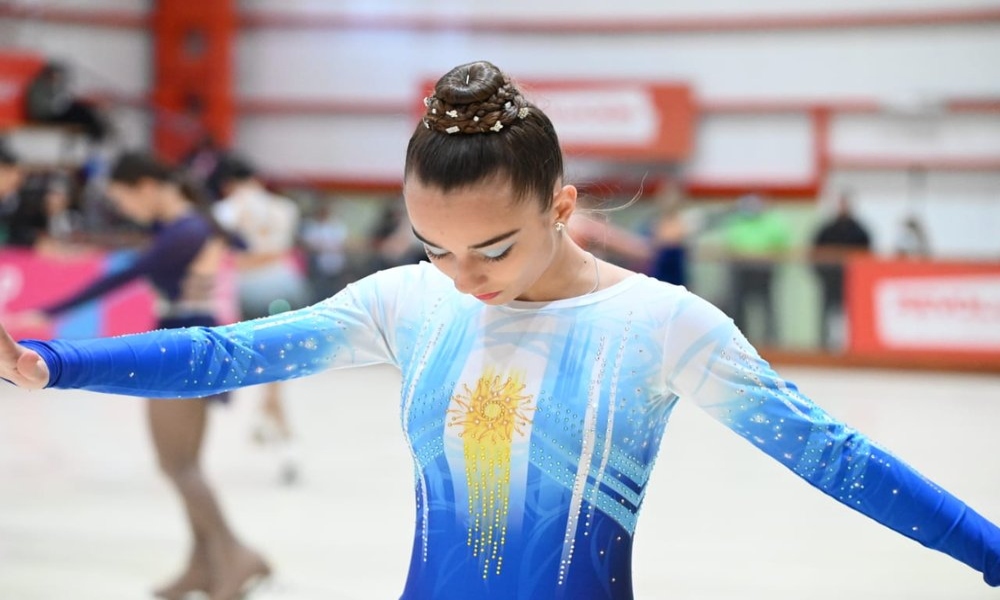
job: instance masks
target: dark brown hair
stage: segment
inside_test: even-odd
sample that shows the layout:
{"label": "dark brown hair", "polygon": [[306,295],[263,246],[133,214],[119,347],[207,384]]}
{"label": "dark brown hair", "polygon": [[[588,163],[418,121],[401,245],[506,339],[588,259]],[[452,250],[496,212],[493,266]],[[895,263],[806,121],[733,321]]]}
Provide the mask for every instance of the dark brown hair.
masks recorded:
{"label": "dark brown hair", "polygon": [[229,245],[237,247],[246,246],[238,237],[223,228],[214,217],[210,206],[211,200],[204,187],[179,170],[172,168],[151,154],[137,151],[127,151],[119,156],[111,168],[109,175],[109,181],[136,187],[144,179],[151,180],[163,185],[175,186],[183,197],[208,221],[214,233],[225,239]]}
{"label": "dark brown hair", "polygon": [[547,116],[526,98],[512,80],[496,66],[485,60],[457,66],[439,79],[431,96],[425,99],[426,112],[411,137],[407,149],[403,178],[414,177],[426,185],[436,187],[445,192],[498,177],[508,180],[518,200],[536,199],[545,211],[551,206],[553,191],[563,175],[563,159],[555,129]]}

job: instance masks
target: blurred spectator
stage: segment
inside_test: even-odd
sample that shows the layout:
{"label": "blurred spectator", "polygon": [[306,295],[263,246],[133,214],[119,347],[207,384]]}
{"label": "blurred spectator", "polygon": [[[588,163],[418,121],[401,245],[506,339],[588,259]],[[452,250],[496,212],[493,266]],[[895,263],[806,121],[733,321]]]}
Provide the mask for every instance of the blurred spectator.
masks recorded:
{"label": "blurred spectator", "polygon": [[64,64],[53,61],[45,65],[28,85],[26,96],[26,112],[28,119],[35,122],[68,124],[80,126],[89,140],[93,142],[101,142],[108,136],[110,129],[108,123],[95,105],[77,97],[71,90],[70,72]]}
{"label": "blurred spectator", "polygon": [[63,243],[72,242],[75,236],[82,226],[82,216],[73,206],[72,190],[69,178],[53,172],[49,177],[45,192],[44,203],[46,222],[46,237],[50,240]]}
{"label": "blurred spectator", "polygon": [[[299,207],[292,199],[269,192],[258,178],[255,169],[246,159],[233,155],[226,155],[219,166],[219,184],[226,197],[214,204],[213,211],[217,223],[244,242],[246,250],[237,256],[237,285],[242,320],[249,320],[304,307],[309,301],[308,285],[295,259],[294,253],[300,218]],[[283,382],[276,382],[264,385],[264,398],[259,421],[254,432],[254,438],[263,443],[272,443],[282,453],[280,478],[287,483],[293,483],[298,477],[297,459],[293,456],[292,434],[283,403]]]}
{"label": "blurred spectator", "polygon": [[45,228],[45,219],[42,193],[38,187],[37,177],[30,178],[26,177],[16,155],[4,145],[0,144],[0,242],[11,246],[32,247]]}
{"label": "blurred spectator", "polygon": [[309,255],[309,271],[314,301],[319,301],[330,297],[342,289],[346,283],[348,228],[337,216],[329,202],[321,203],[312,216],[305,221],[302,233],[302,243]]}
{"label": "blurred spectator", "polygon": [[901,232],[896,244],[895,250],[895,254],[900,257],[923,258],[929,258],[931,255],[931,247],[929,237],[921,220],[915,215],[909,215],[903,222]]}
{"label": "blurred spectator", "polygon": [[206,132],[194,146],[180,161],[181,166],[190,177],[204,187],[213,200],[217,200],[223,197],[223,193],[219,180],[222,170],[221,168],[225,152],[212,135]]}
{"label": "blurred spectator", "polygon": [[652,256],[649,268],[649,274],[658,280],[682,286],[687,286],[687,257],[689,236],[691,235],[691,227],[682,214],[683,200],[679,186],[675,183],[668,183],[666,191],[657,198],[657,212],[650,225],[649,235],[652,246]]}
{"label": "blurred spectator", "polygon": [[[756,194],[747,194],[737,201],[737,210],[730,214],[724,225],[724,237],[731,264],[731,289],[734,321],[749,339],[772,345],[777,342],[777,327],[772,288],[775,263],[788,251],[791,241],[791,232],[788,224],[782,217],[768,208],[763,198]],[[763,314],[764,331],[756,335],[750,329],[750,310],[756,302]]]}
{"label": "blurred spectator", "polygon": [[871,251],[871,239],[869,233],[853,214],[851,203],[851,194],[845,191],[838,197],[836,211],[833,217],[821,225],[813,240],[813,259],[815,271],[820,281],[822,290],[822,303],[820,317],[820,343],[825,349],[838,350],[843,349],[846,344],[847,323],[844,307],[844,263],[851,253]]}
{"label": "blurred spectator", "polygon": [[402,202],[398,200],[393,200],[386,203],[373,229],[370,233],[370,240],[373,257],[372,271],[376,271],[405,264],[416,263],[426,259],[426,255],[422,245],[415,236]]}
{"label": "blurred spectator", "polygon": [[8,243],[11,225],[20,203],[18,192],[23,175],[17,157],[4,145],[0,143],[0,243]]}

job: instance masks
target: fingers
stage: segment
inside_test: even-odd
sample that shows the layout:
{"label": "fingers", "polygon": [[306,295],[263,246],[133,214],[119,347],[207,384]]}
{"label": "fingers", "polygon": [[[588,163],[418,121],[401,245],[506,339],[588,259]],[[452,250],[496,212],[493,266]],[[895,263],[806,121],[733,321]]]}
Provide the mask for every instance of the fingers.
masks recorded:
{"label": "fingers", "polygon": [[18,354],[19,347],[1,323],[0,325],[0,365],[6,364],[7,361],[15,361]]}
{"label": "fingers", "polygon": [[30,389],[41,389],[48,384],[50,373],[46,364],[36,352],[27,349],[16,343],[4,327],[0,323],[0,377],[4,378],[18,386]]}

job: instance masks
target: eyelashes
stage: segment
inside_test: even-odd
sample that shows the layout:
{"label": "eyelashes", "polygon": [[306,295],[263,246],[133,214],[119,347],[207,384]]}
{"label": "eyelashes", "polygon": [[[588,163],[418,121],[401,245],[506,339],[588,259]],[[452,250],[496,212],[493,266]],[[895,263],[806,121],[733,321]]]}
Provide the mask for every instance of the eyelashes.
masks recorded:
{"label": "eyelashes", "polygon": [[[479,253],[484,261],[489,262],[494,262],[502,260],[508,256],[514,244],[512,244],[497,250],[485,251]],[[450,255],[452,253],[439,249],[434,249],[424,244],[424,250],[428,258],[433,261],[440,260]]]}
{"label": "eyelashes", "polygon": [[502,260],[508,256],[511,247],[507,247],[500,254],[492,255],[483,254],[483,259],[488,262],[494,262]]}
{"label": "eyelashes", "polygon": [[447,256],[450,253],[444,252],[435,252],[425,245],[424,248],[425,253],[430,260],[439,260]]}
{"label": "eyelashes", "polygon": [[506,246],[491,250],[481,252],[484,259],[488,261],[495,261],[500,260],[507,256],[514,244],[512,243]]}

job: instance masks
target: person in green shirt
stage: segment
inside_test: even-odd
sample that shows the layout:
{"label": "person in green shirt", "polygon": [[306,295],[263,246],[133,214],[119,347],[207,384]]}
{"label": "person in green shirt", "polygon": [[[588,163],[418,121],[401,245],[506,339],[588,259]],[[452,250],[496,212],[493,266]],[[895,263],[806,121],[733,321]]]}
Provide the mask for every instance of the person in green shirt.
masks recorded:
{"label": "person in green shirt", "polygon": [[[772,289],[776,261],[788,250],[791,244],[791,232],[788,223],[778,214],[769,210],[763,198],[756,194],[748,194],[737,200],[737,208],[724,223],[724,241],[730,260],[730,276],[733,305],[731,311],[736,324],[749,338],[759,337],[757,341],[765,345],[777,343],[777,328]],[[752,336],[749,325],[751,308],[756,302],[763,314],[763,331],[761,336]]]}

